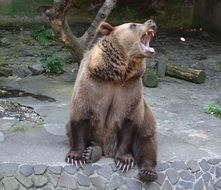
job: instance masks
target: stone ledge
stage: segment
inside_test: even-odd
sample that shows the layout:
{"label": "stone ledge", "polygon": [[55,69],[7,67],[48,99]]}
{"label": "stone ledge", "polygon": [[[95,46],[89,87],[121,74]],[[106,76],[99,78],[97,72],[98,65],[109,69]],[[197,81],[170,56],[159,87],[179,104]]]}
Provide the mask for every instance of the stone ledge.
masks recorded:
{"label": "stone ledge", "polygon": [[221,189],[221,159],[204,159],[199,160],[164,162],[159,162],[157,166],[158,178],[157,182],[148,183],[144,183],[139,180],[137,176],[138,172],[137,168],[133,168],[125,174],[117,170],[114,163],[92,164],[88,164],[82,169],[78,169],[74,166],[70,165],[61,166],[29,165],[25,164],[21,165],[14,163],[4,163],[0,164],[0,190],[20,190],[31,189],[54,190],[52,189],[63,190],[73,189],[82,190],[116,190],[114,189],[123,190],[179,190],[189,189],[198,190],[217,190]]}

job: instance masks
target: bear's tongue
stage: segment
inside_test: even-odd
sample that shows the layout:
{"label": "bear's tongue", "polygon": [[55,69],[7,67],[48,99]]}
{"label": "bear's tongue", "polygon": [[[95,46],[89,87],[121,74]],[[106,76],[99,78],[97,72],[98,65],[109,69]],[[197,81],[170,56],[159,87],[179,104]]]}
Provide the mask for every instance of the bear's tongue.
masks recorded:
{"label": "bear's tongue", "polygon": [[141,41],[140,45],[142,50],[146,53],[151,52],[149,53],[153,53],[155,52],[154,48],[153,48],[149,46],[150,39],[153,35],[154,37],[154,31],[152,30],[150,30],[144,34],[141,40]]}

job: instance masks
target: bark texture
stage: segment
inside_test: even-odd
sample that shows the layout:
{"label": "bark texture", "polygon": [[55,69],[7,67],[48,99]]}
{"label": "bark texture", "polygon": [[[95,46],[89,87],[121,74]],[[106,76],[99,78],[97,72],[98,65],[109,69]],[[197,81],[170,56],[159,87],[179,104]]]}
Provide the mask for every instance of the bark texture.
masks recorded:
{"label": "bark texture", "polygon": [[84,36],[78,37],[74,36],[68,24],[66,14],[67,16],[68,11],[75,6],[77,6],[76,1],[77,0],[54,0],[54,3],[52,7],[44,7],[40,8],[41,12],[42,10],[48,18],[51,26],[54,32],[55,37],[54,35],[56,41],[60,42],[62,45],[68,49],[76,61],[80,62],[83,56],[83,53],[85,49],[90,48],[95,38],[97,33],[96,31],[101,22],[105,21],[108,16],[117,3],[117,0],[106,0],[98,12],[94,20],[91,24],[89,28],[87,30],[83,35]]}
{"label": "bark texture", "polygon": [[167,64],[166,69],[166,74],[172,77],[173,77],[185,80],[199,84],[203,83],[205,81],[206,77],[206,73],[202,70],[198,70],[191,68],[182,67],[173,65],[171,64]]}

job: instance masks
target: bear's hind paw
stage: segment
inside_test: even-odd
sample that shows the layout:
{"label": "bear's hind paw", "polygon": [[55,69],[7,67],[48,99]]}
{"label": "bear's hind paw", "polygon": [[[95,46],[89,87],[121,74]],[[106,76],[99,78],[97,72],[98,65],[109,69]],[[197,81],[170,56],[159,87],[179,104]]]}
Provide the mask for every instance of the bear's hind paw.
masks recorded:
{"label": "bear's hind paw", "polygon": [[85,159],[86,163],[93,163],[98,161],[102,156],[102,150],[100,146],[90,146],[84,150],[82,157]]}
{"label": "bear's hind paw", "polygon": [[69,151],[71,152],[67,153],[65,160],[67,163],[71,164],[76,166],[76,168],[83,168],[86,163],[85,159],[82,157],[81,156],[78,152],[74,151]]}
{"label": "bear's hind paw", "polygon": [[118,157],[115,159],[116,167],[123,172],[126,172],[130,169],[135,166],[135,161],[132,155],[130,154],[126,154],[128,155],[124,155],[120,157]]}
{"label": "bear's hind paw", "polygon": [[143,169],[139,172],[139,176],[141,180],[148,182],[155,181],[157,178],[158,177],[156,171],[155,170],[151,170]]}

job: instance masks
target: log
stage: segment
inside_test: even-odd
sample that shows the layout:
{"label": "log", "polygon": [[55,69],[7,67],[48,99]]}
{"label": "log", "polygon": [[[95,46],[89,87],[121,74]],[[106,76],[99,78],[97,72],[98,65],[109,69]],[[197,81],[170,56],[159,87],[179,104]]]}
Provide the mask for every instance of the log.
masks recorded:
{"label": "log", "polygon": [[166,75],[177,78],[192,82],[198,84],[200,84],[204,82],[206,78],[206,74],[203,70],[199,70],[191,68],[183,67],[170,64],[167,64],[166,69]]}

